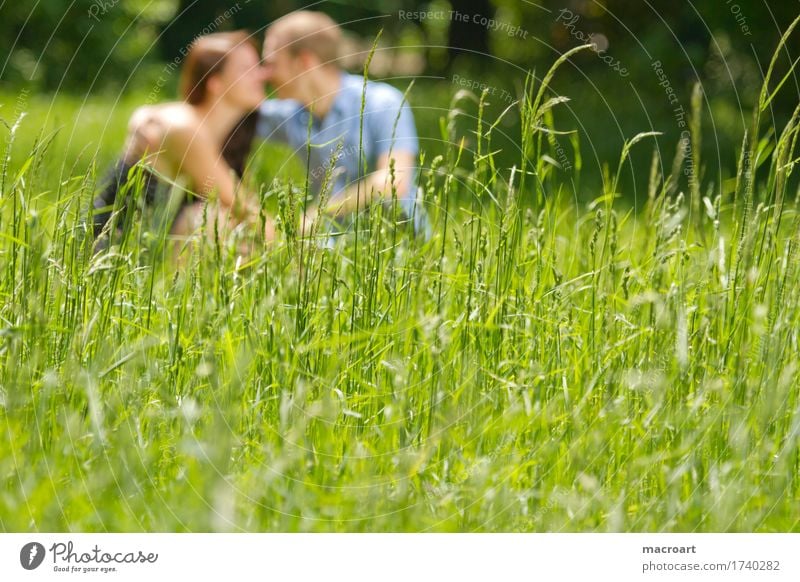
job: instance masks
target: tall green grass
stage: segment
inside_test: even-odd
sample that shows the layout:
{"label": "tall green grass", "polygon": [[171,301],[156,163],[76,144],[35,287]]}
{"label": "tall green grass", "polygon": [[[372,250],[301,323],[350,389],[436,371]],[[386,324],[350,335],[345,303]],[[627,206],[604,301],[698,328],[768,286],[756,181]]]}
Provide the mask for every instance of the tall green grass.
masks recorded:
{"label": "tall green grass", "polygon": [[[82,219],[96,186],[92,169],[47,184],[41,176],[55,164],[42,145],[32,145],[29,155],[7,146],[0,205],[0,524],[4,531],[799,531],[800,514],[800,413],[798,375],[798,199],[786,190],[795,157],[798,115],[785,128],[763,131],[758,114],[743,146],[735,188],[728,194],[698,184],[681,193],[654,150],[647,205],[637,213],[618,204],[618,179],[631,149],[652,145],[653,133],[632,136],[592,205],[577,207],[563,174],[546,161],[552,109],[564,100],[549,97],[547,83],[566,55],[537,83],[532,76],[518,106],[523,124],[519,166],[497,168],[492,151],[493,122],[477,115],[475,152],[467,152],[455,124],[443,119],[442,138],[453,144],[446,154],[426,162],[419,178],[434,234],[429,241],[415,235],[393,204],[375,207],[331,248],[301,238],[293,224],[302,203],[291,184],[274,184],[261,195],[279,210],[284,227],[279,241],[243,261],[231,241],[217,240],[195,249],[178,267],[166,257],[167,234],[146,217],[131,219],[121,241],[96,254]],[[466,173],[460,157],[471,154],[476,162]]]}

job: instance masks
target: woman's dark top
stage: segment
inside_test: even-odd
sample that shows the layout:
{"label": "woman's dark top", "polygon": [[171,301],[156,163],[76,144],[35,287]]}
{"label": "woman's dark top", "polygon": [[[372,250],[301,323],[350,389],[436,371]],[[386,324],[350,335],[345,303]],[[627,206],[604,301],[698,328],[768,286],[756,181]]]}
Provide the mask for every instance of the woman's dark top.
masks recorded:
{"label": "woman's dark top", "polygon": [[[99,237],[103,229],[110,219],[119,195],[126,185],[130,176],[135,176],[136,172],[130,173],[135,164],[121,159],[108,171],[104,180],[104,185],[98,196],[94,199],[93,230],[95,238]],[[165,190],[167,185],[158,179],[155,174],[142,166],[143,191],[142,196],[146,204],[151,204],[155,201],[157,196]],[[128,208],[133,195],[132,188],[128,188],[125,199],[120,206],[122,214],[117,224],[119,232],[126,221]]]}
{"label": "woman's dark top", "polygon": [[[93,229],[95,238],[99,237],[109,220],[119,197],[123,191],[127,190],[124,200],[120,201],[121,215],[117,223],[119,233],[125,223],[134,188],[125,188],[130,177],[134,179],[138,171],[130,172],[137,165],[120,158],[106,174],[101,191],[94,200]],[[255,111],[244,117],[232,131],[224,143],[222,153],[224,159],[240,178],[242,177],[246,160],[249,154],[254,135],[258,112]],[[161,196],[166,196],[170,186],[145,167],[141,168],[143,184],[142,196],[146,204],[151,205]],[[180,209],[194,202],[191,197],[184,196]]]}

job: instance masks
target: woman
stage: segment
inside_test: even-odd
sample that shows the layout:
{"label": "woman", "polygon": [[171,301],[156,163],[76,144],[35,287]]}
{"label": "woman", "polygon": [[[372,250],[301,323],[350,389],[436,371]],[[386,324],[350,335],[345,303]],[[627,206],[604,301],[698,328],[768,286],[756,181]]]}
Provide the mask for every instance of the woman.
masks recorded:
{"label": "woman", "polygon": [[[129,179],[129,172],[137,162],[144,161],[144,192],[146,201],[152,202],[156,197],[167,193],[171,182],[184,181],[192,193],[209,200],[208,223],[219,228],[209,228],[209,235],[218,230],[225,232],[239,225],[254,229],[259,222],[257,202],[241,192],[239,188],[244,158],[241,144],[229,142],[229,137],[242,122],[251,125],[254,112],[264,98],[264,73],[257,50],[244,31],[227,33],[215,33],[197,38],[191,46],[183,66],[180,87],[183,101],[140,107],[131,116],[124,152],[104,190],[94,202],[94,236],[101,235],[109,219],[118,194]],[[173,235],[186,236],[194,233],[203,224],[205,202],[185,196],[171,231]],[[263,237],[270,240],[274,234],[269,220]]]}

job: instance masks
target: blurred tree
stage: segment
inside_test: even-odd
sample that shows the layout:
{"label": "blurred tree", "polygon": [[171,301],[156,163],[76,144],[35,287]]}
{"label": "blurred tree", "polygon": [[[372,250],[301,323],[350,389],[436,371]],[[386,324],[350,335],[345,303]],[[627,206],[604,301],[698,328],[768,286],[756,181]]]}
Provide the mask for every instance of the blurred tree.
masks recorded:
{"label": "blurred tree", "polygon": [[0,53],[7,55],[0,71],[0,80],[13,83],[29,83],[47,90],[62,89],[85,91],[90,88],[99,88],[126,77],[136,65],[157,60],[152,51],[158,25],[171,17],[175,7],[175,1],[151,2],[147,0],[50,0],[36,3],[5,2],[0,5]]}
{"label": "blurred tree", "polygon": [[[356,0],[327,0],[311,7],[329,13],[350,31],[369,39],[382,27],[388,41],[402,37],[410,26],[421,32],[424,43],[449,45],[445,59],[431,58],[430,70],[442,73],[457,61],[483,60],[486,53],[532,69],[539,58],[547,57],[548,45],[559,51],[578,42],[555,20],[560,10],[567,9],[580,17],[582,30],[604,35],[615,53],[631,61],[641,61],[642,48],[659,50],[667,72],[684,79],[709,58],[715,34],[730,38],[730,49],[765,66],[780,35],[799,11],[796,3],[755,0],[723,0],[713,5],[682,0],[654,0],[642,3],[625,0],[540,0],[534,3],[505,0],[373,0],[367,5]],[[0,69],[0,80],[7,82],[31,81],[48,89],[63,88],[83,90],[124,79],[136,65],[171,59],[203,30],[247,27],[257,33],[277,17],[306,5],[298,0],[64,0],[49,0],[34,3],[4,2],[0,5],[0,50],[7,56]],[[434,23],[398,19],[398,10],[450,9],[467,16]],[[530,33],[525,39],[510,38],[473,19],[475,15],[520,26]],[[603,71],[604,64],[583,54],[581,64],[587,71]],[[156,41],[160,50],[152,50]]]}
{"label": "blurred tree", "polygon": [[448,64],[451,68],[457,57],[465,53],[471,58],[479,57],[490,54],[489,43],[489,29],[482,19],[494,19],[494,6],[491,0],[462,0],[454,3],[453,12],[463,16],[450,18],[448,50],[449,57]]}
{"label": "blurred tree", "polygon": [[263,30],[271,21],[296,8],[297,3],[293,0],[241,0],[233,2],[229,0],[179,0],[174,17],[162,26],[160,43],[161,55],[164,60],[171,60],[190,44],[195,37],[206,32],[214,32],[244,28],[252,32],[259,43],[262,39]]}

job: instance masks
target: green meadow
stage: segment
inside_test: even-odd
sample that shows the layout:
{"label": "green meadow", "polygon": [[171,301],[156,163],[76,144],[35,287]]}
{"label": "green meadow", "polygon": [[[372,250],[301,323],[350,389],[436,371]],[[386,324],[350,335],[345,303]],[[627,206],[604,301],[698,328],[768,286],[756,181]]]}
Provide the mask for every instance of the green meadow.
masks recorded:
{"label": "green meadow", "polygon": [[[98,182],[125,136],[125,120],[137,101],[4,94],[0,226],[0,527],[4,531],[515,531],[800,531],[800,390],[798,361],[800,208],[791,177],[795,162],[800,108],[783,128],[769,126],[768,104],[783,82],[769,70],[732,179],[716,184],[695,172],[684,188],[684,167],[703,168],[700,99],[689,113],[690,138],[674,159],[662,159],[655,132],[631,135],[617,158],[605,161],[602,187],[589,193],[580,189],[581,147],[577,134],[557,135],[553,115],[564,103],[548,85],[572,50],[540,78],[530,77],[515,110],[520,119],[518,163],[497,164],[495,143],[503,114],[489,116],[479,94],[468,134],[457,124],[461,94],[440,121],[442,154],[422,156],[419,182],[432,236],[416,235],[392,197],[359,218],[329,246],[321,223],[305,238],[296,227],[306,198],[302,169],[285,170],[275,150],[258,151],[250,185],[280,222],[279,240],[242,257],[236,240],[215,239],[173,258],[162,207],[130,214],[121,240],[97,250],[84,221]],[[644,202],[632,207],[619,184],[632,152],[653,151]],[[574,170],[560,168],[556,143],[568,148]]]}

